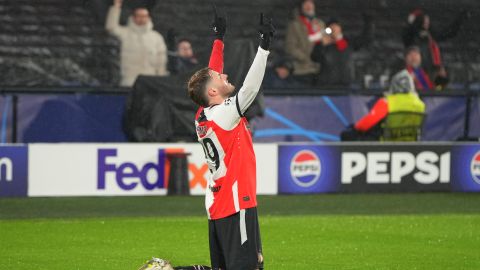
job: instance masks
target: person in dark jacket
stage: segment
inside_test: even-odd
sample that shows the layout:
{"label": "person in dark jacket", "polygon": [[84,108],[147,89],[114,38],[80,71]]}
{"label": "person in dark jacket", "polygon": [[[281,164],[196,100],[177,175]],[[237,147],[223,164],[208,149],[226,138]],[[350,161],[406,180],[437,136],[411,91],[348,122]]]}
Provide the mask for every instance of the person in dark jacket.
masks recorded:
{"label": "person in dark jacket", "polygon": [[185,38],[178,40],[176,46],[176,50],[174,54],[169,55],[169,59],[168,68],[171,74],[184,74],[193,71],[198,68],[198,60],[194,54],[192,46],[190,40]]}
{"label": "person in dark jacket", "polygon": [[417,46],[419,48],[422,60],[422,66],[429,76],[434,79],[436,85],[445,86],[448,82],[448,78],[442,58],[440,48],[438,43],[446,40],[455,37],[464,21],[470,16],[468,12],[464,11],[459,13],[450,25],[443,29],[439,30],[434,29],[431,25],[430,17],[423,9],[415,9],[408,15],[407,25],[403,30],[402,36],[403,42],[406,48],[413,46]]}
{"label": "person in dark jacket", "polygon": [[327,24],[326,35],[324,35],[321,43],[315,46],[311,55],[312,60],[320,64],[322,67],[317,81],[317,85],[326,86],[324,85],[337,86],[349,86],[353,81],[353,61],[352,56],[353,52],[364,46],[366,46],[373,40],[373,26],[371,17],[367,15],[363,15],[364,25],[361,35],[350,38],[344,36],[341,24],[337,19],[331,19]]}
{"label": "person in dark jacket", "polygon": [[279,58],[274,64],[272,68],[267,69],[264,79],[262,84],[264,88],[294,88],[303,87],[304,85],[295,79],[293,75],[292,75],[294,70],[293,63],[289,59],[283,58]]}

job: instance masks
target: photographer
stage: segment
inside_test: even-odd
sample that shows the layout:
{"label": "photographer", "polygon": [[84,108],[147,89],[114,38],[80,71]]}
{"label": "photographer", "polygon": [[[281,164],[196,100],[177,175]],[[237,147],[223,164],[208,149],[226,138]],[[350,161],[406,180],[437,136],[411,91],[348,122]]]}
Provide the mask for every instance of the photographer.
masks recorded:
{"label": "photographer", "polygon": [[311,55],[311,59],[321,65],[321,70],[317,81],[317,85],[322,86],[349,86],[353,81],[353,76],[354,74],[352,56],[353,52],[369,44],[373,39],[373,26],[371,18],[367,15],[363,15],[364,27],[361,35],[352,38],[348,38],[343,35],[343,30],[339,21],[335,19],[332,19],[328,22],[321,43],[316,44]]}

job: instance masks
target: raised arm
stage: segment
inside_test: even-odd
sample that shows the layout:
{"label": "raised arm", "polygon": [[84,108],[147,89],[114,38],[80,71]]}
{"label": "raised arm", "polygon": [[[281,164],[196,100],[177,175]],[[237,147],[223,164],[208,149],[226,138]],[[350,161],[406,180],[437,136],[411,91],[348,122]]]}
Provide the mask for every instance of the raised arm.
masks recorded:
{"label": "raised arm", "polygon": [[119,22],[121,12],[122,0],[115,0],[113,5],[110,8],[107,15],[105,28],[110,34],[118,36],[121,36],[125,28],[121,26]]}
{"label": "raised arm", "polygon": [[223,57],[223,53],[224,45],[223,40],[226,30],[226,18],[224,17],[218,16],[217,10],[215,6],[213,6],[214,10],[214,20],[212,24],[212,28],[215,35],[215,39],[213,45],[212,51],[209,63],[209,68],[219,73],[223,73],[224,62]]}
{"label": "raised arm", "polygon": [[267,59],[270,52],[259,47],[257,53],[253,62],[248,72],[243,85],[240,89],[237,95],[237,99],[239,108],[242,115],[249,107],[254,100],[261,86],[263,79],[266,67]]}
{"label": "raised arm", "polygon": [[223,57],[224,44],[222,40],[218,39],[216,39],[213,44],[213,46],[210,58],[208,67],[213,70],[219,73],[223,73],[224,62]]}
{"label": "raised arm", "polygon": [[255,98],[260,88],[264,75],[266,67],[267,60],[269,53],[269,48],[275,32],[275,29],[272,23],[271,18],[268,22],[264,22],[264,18],[263,13],[261,15],[259,33],[261,42],[254,60],[248,72],[243,85],[239,91],[237,95],[237,103],[241,113],[243,114],[248,108],[251,104]]}

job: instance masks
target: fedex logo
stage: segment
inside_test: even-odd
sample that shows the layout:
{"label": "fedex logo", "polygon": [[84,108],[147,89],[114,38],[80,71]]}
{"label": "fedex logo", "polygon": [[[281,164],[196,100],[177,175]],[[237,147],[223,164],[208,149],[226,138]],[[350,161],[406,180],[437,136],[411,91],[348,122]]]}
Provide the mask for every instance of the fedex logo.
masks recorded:
{"label": "fedex logo", "polygon": [[157,159],[155,162],[149,162],[140,167],[131,162],[121,162],[119,158],[117,149],[98,149],[98,164],[97,189],[102,190],[106,189],[107,175],[113,175],[117,186],[124,190],[131,190],[140,185],[147,190],[160,189],[165,188],[165,150],[161,149],[158,150]]}

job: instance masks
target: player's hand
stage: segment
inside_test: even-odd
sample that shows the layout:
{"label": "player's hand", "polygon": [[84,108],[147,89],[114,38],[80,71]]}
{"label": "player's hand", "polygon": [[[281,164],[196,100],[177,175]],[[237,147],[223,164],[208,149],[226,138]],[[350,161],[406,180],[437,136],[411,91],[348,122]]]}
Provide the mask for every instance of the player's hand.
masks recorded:
{"label": "player's hand", "polygon": [[217,10],[215,5],[213,5],[214,11],[214,20],[212,24],[212,28],[214,32],[217,39],[223,40],[226,30],[226,18],[218,15]]}
{"label": "player's hand", "polygon": [[272,22],[272,18],[265,18],[262,12],[260,15],[260,23],[258,31],[260,35],[260,41],[261,39],[260,47],[265,50],[269,50],[272,41],[275,33],[275,28]]}

